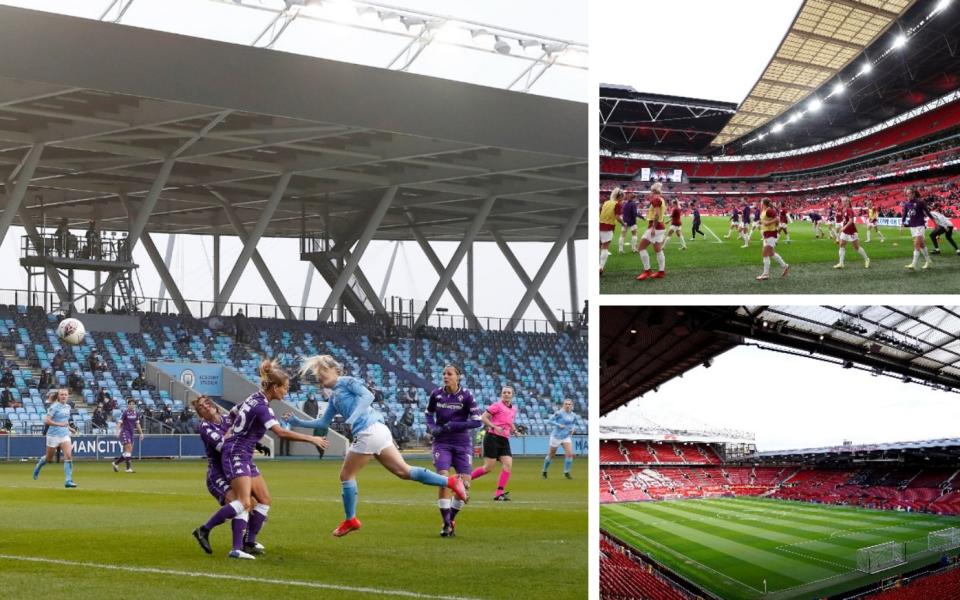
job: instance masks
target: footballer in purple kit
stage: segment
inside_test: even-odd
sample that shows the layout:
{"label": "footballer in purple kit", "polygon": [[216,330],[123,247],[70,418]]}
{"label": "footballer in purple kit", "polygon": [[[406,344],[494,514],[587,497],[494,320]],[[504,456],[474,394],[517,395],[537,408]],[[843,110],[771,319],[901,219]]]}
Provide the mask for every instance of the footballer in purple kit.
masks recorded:
{"label": "footballer in purple kit", "polygon": [[[470,391],[461,386],[460,381],[462,375],[459,367],[449,364],[444,367],[442,376],[444,385],[431,391],[425,415],[429,431],[433,438],[432,450],[436,471],[442,475],[448,475],[452,466],[468,488],[472,471],[473,444],[471,430],[482,426],[479,409]],[[459,498],[451,498],[450,489],[440,487],[438,505],[443,522],[440,537],[455,537],[455,518],[465,505]]]}
{"label": "footballer in purple kit", "polygon": [[117,422],[117,435],[122,446],[122,453],[113,460],[112,467],[114,472],[118,472],[120,463],[125,463],[127,473],[133,473],[134,471],[131,464],[134,434],[139,434],[139,438],[142,444],[143,438],[143,432],[139,420],[139,414],[136,409],[136,401],[130,398],[127,402],[127,409],[121,413],[120,417]]}

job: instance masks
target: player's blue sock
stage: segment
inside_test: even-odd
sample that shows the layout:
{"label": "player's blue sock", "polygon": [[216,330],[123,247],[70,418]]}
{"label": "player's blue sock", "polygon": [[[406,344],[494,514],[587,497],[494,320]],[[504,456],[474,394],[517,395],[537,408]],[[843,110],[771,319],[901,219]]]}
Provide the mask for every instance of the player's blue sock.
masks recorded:
{"label": "player's blue sock", "polygon": [[356,517],[356,510],[358,490],[356,480],[342,481],[342,495],[345,517],[348,520],[352,519]]}
{"label": "player's blue sock", "polygon": [[543,465],[543,472],[545,473],[548,471],[551,464],[551,460],[549,457],[545,457]]}
{"label": "player's blue sock", "polygon": [[65,460],[64,465],[65,481],[72,481],[72,460]]}
{"label": "player's blue sock", "polygon": [[412,467],[410,471],[410,479],[426,485],[430,485],[440,487],[446,487],[448,478],[432,471],[430,471],[420,467]]}
{"label": "player's blue sock", "polygon": [[41,469],[47,462],[45,457],[41,457],[37,463],[34,470],[33,475],[33,479],[37,479],[39,475]]}
{"label": "player's blue sock", "polygon": [[569,473],[573,462],[573,458],[571,457],[566,457],[564,460],[564,473]]}

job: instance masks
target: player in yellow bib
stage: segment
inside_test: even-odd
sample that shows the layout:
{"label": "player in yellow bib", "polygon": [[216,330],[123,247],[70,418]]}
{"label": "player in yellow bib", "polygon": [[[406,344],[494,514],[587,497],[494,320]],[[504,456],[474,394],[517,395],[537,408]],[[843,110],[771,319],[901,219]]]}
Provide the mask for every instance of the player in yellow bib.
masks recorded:
{"label": "player in yellow bib", "polygon": [[876,232],[881,244],[885,241],[881,231],[879,230],[878,223],[878,219],[879,213],[878,209],[873,206],[871,200],[866,200],[867,214],[867,232],[866,243],[871,242],[871,233]]}
{"label": "player in yellow bib", "polygon": [[[646,214],[647,226],[638,246],[638,251],[644,269],[636,280],[659,279],[665,278],[665,256],[663,252],[664,237],[665,233],[664,220],[666,203],[661,193],[662,189],[662,184],[658,182],[651,185],[649,207]],[[658,272],[652,272],[650,266],[650,259],[646,248],[653,243],[658,265]]]}
{"label": "player in yellow bib", "polygon": [[602,203],[600,211],[600,234],[599,238],[600,250],[600,274],[603,274],[606,262],[610,254],[609,249],[610,242],[612,241],[617,222],[618,222],[616,211],[617,204],[623,200],[624,194],[622,189],[618,187],[611,192],[609,199]]}

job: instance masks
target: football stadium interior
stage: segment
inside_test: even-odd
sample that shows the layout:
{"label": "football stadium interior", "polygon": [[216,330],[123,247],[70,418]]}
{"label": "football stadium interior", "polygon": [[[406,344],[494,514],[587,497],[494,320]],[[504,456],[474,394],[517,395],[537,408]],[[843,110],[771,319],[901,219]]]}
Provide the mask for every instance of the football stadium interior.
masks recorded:
{"label": "football stadium interior", "polygon": [[[960,438],[866,444],[843,443],[833,446],[768,451],[758,450],[754,433],[721,427],[664,425],[648,418],[608,418],[600,424],[601,598],[724,599],[777,598],[954,598],[960,586]],[[960,357],[960,315],[955,307],[838,306],[600,307],[600,414],[606,415],[640,397],[657,403],[663,386],[700,367],[717,369],[716,357],[742,346],[758,346],[781,355],[788,372],[801,372],[808,361],[815,360],[909,385],[957,394]],[[718,398],[736,415],[736,393]]]}
{"label": "football stadium interior", "polygon": [[[637,193],[642,210],[652,182],[661,182],[667,203],[682,202],[684,233],[688,235],[694,206],[702,216],[705,233],[686,253],[675,243],[666,251],[670,276],[652,286],[633,281],[640,269],[637,257],[612,245],[610,262],[601,281],[604,293],[760,292],[746,265],[759,264],[759,252],[740,249],[741,238],[727,236],[732,211],[768,198],[790,218],[790,246],[780,236],[780,251],[793,267],[790,278],[763,287],[762,292],[917,292],[939,288],[933,277],[902,279],[902,258],[910,258],[910,240],[898,232],[906,186],[918,186],[930,206],[956,223],[960,217],[959,162],[960,142],[960,31],[959,6],[949,0],[884,1],[814,0],[804,2],[777,49],[747,95],[739,104],[644,93],[627,86],[604,84],[600,88],[601,202],[617,187]],[[837,247],[814,235],[811,219],[828,218],[842,196],[851,197],[862,241],[868,217],[866,203],[871,201],[886,243],[869,245],[872,272],[826,273],[822,264],[836,259]],[[954,273],[960,268],[954,257],[945,257],[935,265]],[[943,254],[954,254],[957,249],[945,244]]]}
{"label": "football stadium interior", "polygon": [[[191,36],[191,20],[174,33],[126,25],[138,11],[167,9],[166,2],[105,0],[89,19],[0,5],[0,243],[17,246],[17,258],[0,266],[7,279],[0,293],[0,478],[5,508],[0,564],[6,594],[26,598],[62,586],[73,597],[186,597],[231,598],[242,592],[314,598],[318,591],[345,597],[496,598],[503,590],[460,583],[464,568],[440,539],[436,489],[407,485],[373,461],[360,475],[360,507],[370,530],[337,546],[327,527],[343,518],[338,470],[352,438],[347,414],[332,421],[327,452],[268,433],[259,465],[276,495],[268,552],[255,563],[199,566],[203,554],[189,534],[216,507],[203,487],[204,450],[191,400],[206,393],[226,412],[259,390],[261,360],[274,359],[293,377],[287,397],[269,403],[275,414],[315,418],[331,394],[310,374],[296,374],[304,356],[332,354],[346,374],[364,380],[400,449],[411,463],[432,469],[431,429],[424,415],[431,391],[443,384],[444,365],[456,364],[480,407],[495,403],[506,385],[515,390],[513,503],[493,502],[493,488],[506,486],[504,472],[473,483],[473,500],[457,531],[458,553],[491,558],[484,567],[507,579],[531,581],[558,599],[587,594],[587,319],[574,242],[587,239],[587,105],[550,92],[565,71],[582,72],[586,45],[370,2],[323,3],[197,0],[262,32],[251,45]],[[339,28],[362,45],[387,36],[401,52],[387,69],[321,58],[283,46],[312,27]],[[430,294],[421,298],[391,296],[392,257],[382,286],[362,269],[370,244],[406,242],[429,260]],[[66,490],[53,465],[32,482],[29,468],[43,452],[50,390],[68,387],[78,490]],[[170,266],[173,237],[213,239],[212,297],[198,298],[195,283]],[[574,476],[540,476],[556,413],[566,398],[574,403]],[[490,317],[476,308],[483,293],[502,293],[475,278],[474,264],[493,254],[510,265],[498,283],[519,281],[523,286],[509,313]],[[128,399],[135,401],[145,435],[133,444],[137,475],[114,475],[108,462],[118,453],[119,419]],[[497,72],[425,75],[444,47],[502,64]],[[57,337],[58,324],[67,315],[81,320],[87,332],[81,344],[71,345]],[[257,249],[279,238],[298,249],[275,265]],[[309,269],[301,304],[288,300],[293,264]],[[315,271],[327,300],[314,308],[305,301]],[[563,273],[564,293],[547,294],[543,284],[552,270]],[[157,298],[144,295],[140,269],[163,284]],[[268,301],[240,297],[251,273]],[[501,552],[504,536],[520,537],[509,556]],[[26,289],[11,289],[25,271]],[[459,31],[471,40],[449,41]]]}

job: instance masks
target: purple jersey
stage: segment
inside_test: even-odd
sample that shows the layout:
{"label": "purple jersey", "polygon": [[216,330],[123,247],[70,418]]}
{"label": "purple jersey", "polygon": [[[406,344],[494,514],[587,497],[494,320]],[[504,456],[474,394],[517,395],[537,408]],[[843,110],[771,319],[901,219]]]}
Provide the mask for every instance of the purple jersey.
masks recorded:
{"label": "purple jersey", "polygon": [[925,201],[921,199],[909,200],[904,203],[903,208],[903,224],[907,227],[925,227],[926,223],[926,217],[927,209]]}
{"label": "purple jersey", "polygon": [[625,225],[629,227],[636,225],[637,220],[638,202],[634,200],[629,200],[624,203],[621,215],[621,217]]}
{"label": "purple jersey", "polygon": [[220,423],[216,423],[208,421],[201,421],[199,428],[199,432],[201,439],[204,444],[206,455],[208,459],[208,471],[222,473],[221,462],[221,453],[225,440],[224,435],[231,425],[230,416],[222,417]]}
{"label": "purple jersey", "polygon": [[742,214],[742,222],[745,224],[750,224],[751,220],[751,211],[749,206],[744,207]]}
{"label": "purple jersey", "polygon": [[268,429],[279,424],[263,393],[258,391],[253,394],[243,402],[233,407],[230,412],[230,416],[232,424],[232,436],[226,441],[223,453],[252,455],[255,445],[262,439]]}
{"label": "purple jersey", "polygon": [[132,410],[128,409],[121,414],[121,435],[132,437],[135,431],[139,419],[139,415],[135,409]]}
{"label": "purple jersey", "polygon": [[450,429],[434,435],[434,443],[455,444],[472,447],[472,437],[471,430],[479,426],[480,422],[480,411],[470,391],[461,387],[451,394],[441,387],[436,389],[431,393],[426,411],[428,422],[433,419],[438,427],[456,423]]}

